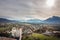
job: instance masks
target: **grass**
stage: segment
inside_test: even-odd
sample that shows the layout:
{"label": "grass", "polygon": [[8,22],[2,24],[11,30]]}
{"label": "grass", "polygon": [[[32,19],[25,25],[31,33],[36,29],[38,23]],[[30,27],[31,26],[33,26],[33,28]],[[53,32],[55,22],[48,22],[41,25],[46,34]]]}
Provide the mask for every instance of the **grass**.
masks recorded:
{"label": "grass", "polygon": [[24,40],[60,40],[60,38],[59,38],[52,36],[46,36],[42,34],[34,33],[33,34],[29,36],[24,38]]}

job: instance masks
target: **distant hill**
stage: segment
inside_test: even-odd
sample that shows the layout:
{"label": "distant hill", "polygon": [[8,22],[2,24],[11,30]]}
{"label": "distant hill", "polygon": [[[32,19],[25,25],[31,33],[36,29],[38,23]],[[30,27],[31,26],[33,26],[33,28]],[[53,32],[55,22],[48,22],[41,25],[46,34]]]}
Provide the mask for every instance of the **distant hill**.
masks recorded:
{"label": "distant hill", "polygon": [[60,24],[60,17],[56,16],[53,16],[47,19],[42,21],[43,20],[37,19],[32,19],[26,21],[29,23],[43,23],[54,24]]}
{"label": "distant hill", "polygon": [[5,23],[12,22],[16,22],[18,21],[12,20],[11,20],[4,18],[0,18],[0,23]]}
{"label": "distant hill", "polygon": [[31,19],[26,21],[29,23],[41,23],[43,21],[39,19]]}
{"label": "distant hill", "polygon": [[25,20],[18,20],[20,21],[15,20],[11,20],[4,18],[0,18],[0,23],[3,22],[13,22],[24,23],[31,23],[35,24],[39,23],[37,24],[41,23],[45,23],[43,24],[47,23],[50,24],[48,23],[53,24],[51,23],[56,24],[60,24],[60,17],[56,16],[54,16],[49,18],[45,20],[43,20],[43,21],[39,19],[35,19]]}
{"label": "distant hill", "polygon": [[60,17],[56,16],[53,16],[53,17],[46,19],[45,22],[50,23],[55,23],[53,24],[59,23],[60,25]]}
{"label": "distant hill", "polygon": [[0,22],[10,22],[10,20],[4,18],[0,18]]}

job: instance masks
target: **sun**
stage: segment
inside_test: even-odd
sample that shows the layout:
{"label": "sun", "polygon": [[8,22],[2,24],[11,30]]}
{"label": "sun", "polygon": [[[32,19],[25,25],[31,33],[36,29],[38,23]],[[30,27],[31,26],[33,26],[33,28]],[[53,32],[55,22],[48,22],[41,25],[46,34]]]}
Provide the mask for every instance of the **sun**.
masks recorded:
{"label": "sun", "polygon": [[46,0],[46,5],[49,7],[53,7],[55,3],[55,0]]}

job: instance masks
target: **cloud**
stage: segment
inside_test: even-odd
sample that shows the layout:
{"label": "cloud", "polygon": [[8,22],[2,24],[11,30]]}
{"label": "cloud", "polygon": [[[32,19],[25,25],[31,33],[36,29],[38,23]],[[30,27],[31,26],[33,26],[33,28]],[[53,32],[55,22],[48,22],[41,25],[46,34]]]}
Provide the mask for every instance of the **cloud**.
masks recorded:
{"label": "cloud", "polygon": [[[52,16],[60,16],[60,6],[59,3],[60,5],[60,0],[56,0],[54,7],[51,8],[47,7],[45,3],[46,3],[46,0],[0,0],[0,17],[8,17],[9,18],[10,17],[16,19],[24,19],[34,18],[45,19]],[[27,18],[27,17],[28,17],[29,18]]]}

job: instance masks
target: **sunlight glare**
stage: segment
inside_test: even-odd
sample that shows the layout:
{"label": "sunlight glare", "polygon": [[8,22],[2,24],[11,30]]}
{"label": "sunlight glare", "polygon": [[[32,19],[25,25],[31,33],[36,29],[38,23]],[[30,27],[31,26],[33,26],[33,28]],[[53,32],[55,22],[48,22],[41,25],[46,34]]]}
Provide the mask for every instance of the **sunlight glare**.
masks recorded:
{"label": "sunlight glare", "polygon": [[46,5],[49,7],[53,7],[55,3],[55,0],[46,0]]}

